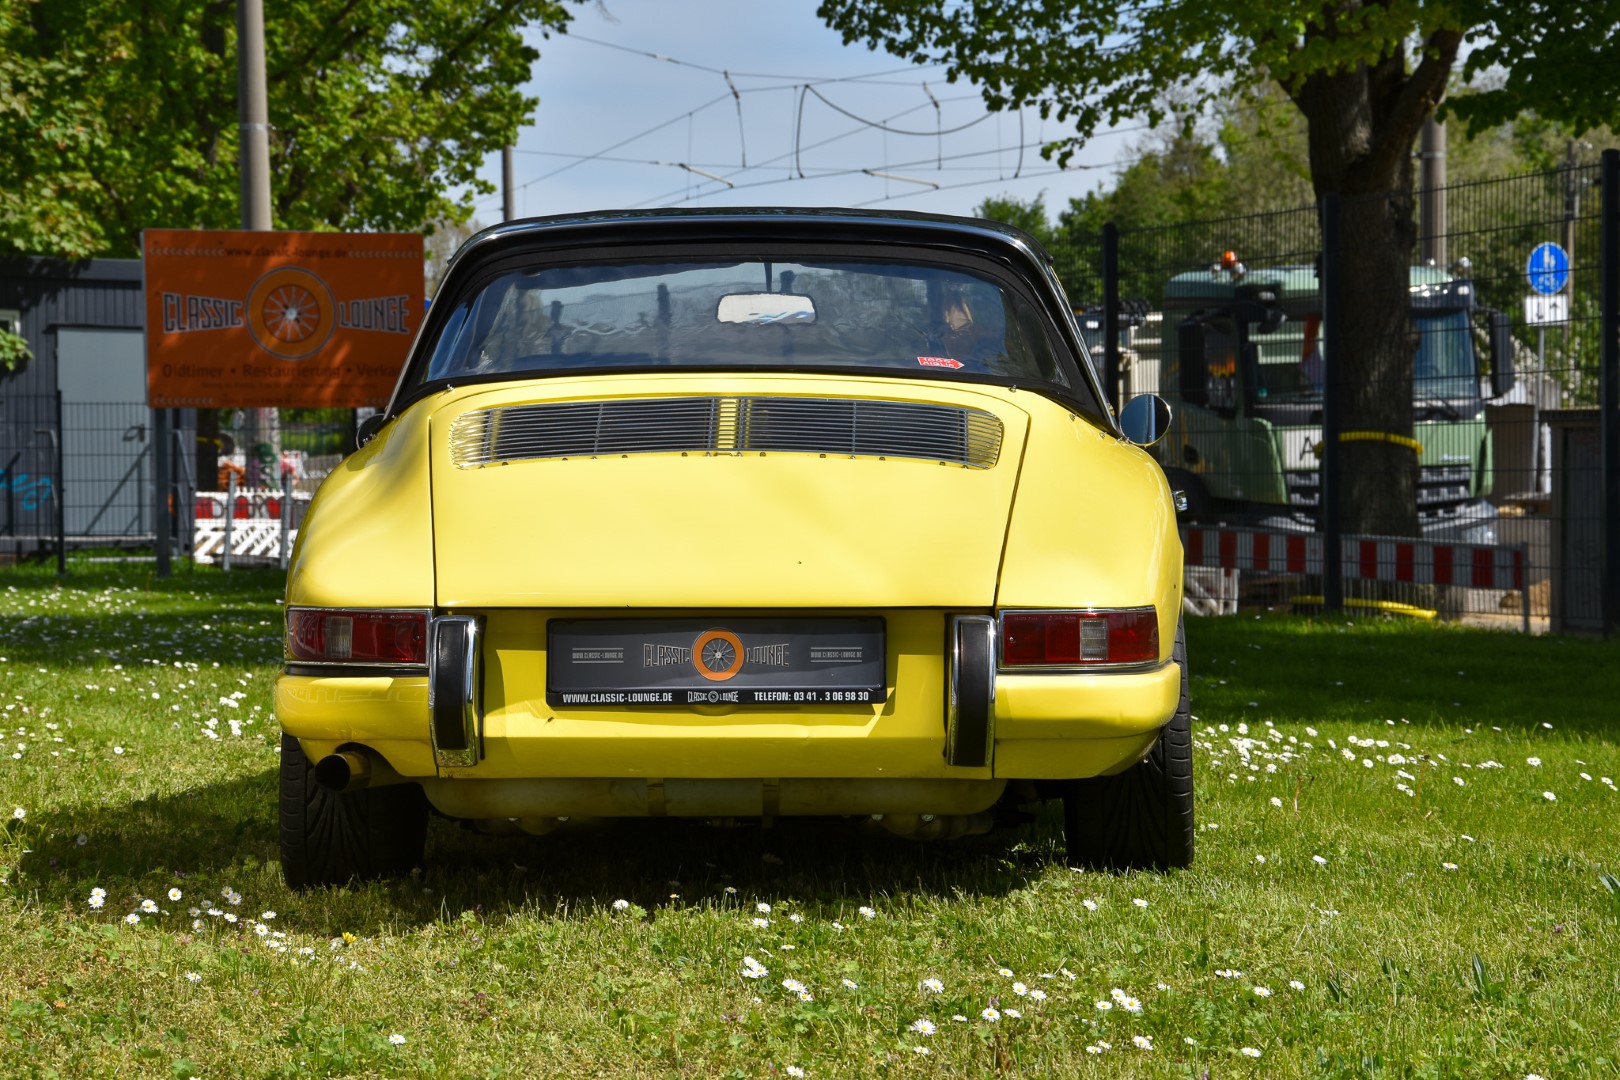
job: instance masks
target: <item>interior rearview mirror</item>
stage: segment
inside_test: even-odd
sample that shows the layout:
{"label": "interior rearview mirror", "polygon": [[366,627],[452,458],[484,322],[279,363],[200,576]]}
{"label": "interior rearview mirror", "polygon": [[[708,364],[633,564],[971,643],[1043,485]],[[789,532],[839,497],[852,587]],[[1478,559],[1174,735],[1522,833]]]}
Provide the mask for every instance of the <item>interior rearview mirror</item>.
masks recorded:
{"label": "interior rearview mirror", "polygon": [[723,295],[719,300],[716,318],[721,323],[752,325],[776,325],[780,324],[807,325],[815,322],[815,307],[810,297],[798,294],[780,293],[738,293]]}

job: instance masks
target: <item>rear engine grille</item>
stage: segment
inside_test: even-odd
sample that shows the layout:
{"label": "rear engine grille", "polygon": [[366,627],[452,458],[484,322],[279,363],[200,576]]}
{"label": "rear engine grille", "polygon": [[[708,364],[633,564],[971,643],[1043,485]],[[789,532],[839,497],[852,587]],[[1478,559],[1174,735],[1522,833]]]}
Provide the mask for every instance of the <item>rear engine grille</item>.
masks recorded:
{"label": "rear engine grille", "polygon": [[521,405],[464,413],[452,423],[450,435],[451,461],[464,468],[527,460],[653,453],[749,453],[788,452],[848,456],[887,456],[948,462],[982,470],[992,467],[998,459],[1004,430],[996,415],[982,410],[914,402],[784,397],[692,397]]}

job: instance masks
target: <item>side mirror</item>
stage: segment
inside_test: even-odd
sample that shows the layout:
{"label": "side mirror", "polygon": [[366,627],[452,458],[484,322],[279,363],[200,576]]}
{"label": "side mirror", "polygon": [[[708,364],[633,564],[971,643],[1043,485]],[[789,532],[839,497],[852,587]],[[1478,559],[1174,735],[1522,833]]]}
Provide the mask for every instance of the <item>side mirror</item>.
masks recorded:
{"label": "side mirror", "polygon": [[1180,397],[1185,404],[1204,406],[1208,405],[1208,394],[1206,382],[1206,330],[1204,324],[1194,319],[1186,319],[1177,325],[1177,335]]}
{"label": "side mirror", "polygon": [[1240,356],[1242,387],[1241,387],[1245,411],[1248,415],[1253,415],[1260,396],[1260,374],[1258,346],[1251,342],[1244,341],[1239,348]]}
{"label": "side mirror", "polygon": [[1491,371],[1490,376],[1492,398],[1499,398],[1511,392],[1516,383],[1513,337],[1511,331],[1511,319],[1507,313],[1492,309],[1484,309],[1488,319],[1488,329]]}
{"label": "side mirror", "polygon": [[355,449],[357,450],[365,446],[379,431],[384,425],[386,418],[385,414],[381,412],[376,412],[363,419],[356,430],[355,441]]}
{"label": "side mirror", "polygon": [[1150,446],[1159,441],[1168,431],[1172,416],[1170,404],[1156,394],[1147,394],[1132,398],[1124,407],[1119,418],[1120,427],[1127,441],[1142,447]]}

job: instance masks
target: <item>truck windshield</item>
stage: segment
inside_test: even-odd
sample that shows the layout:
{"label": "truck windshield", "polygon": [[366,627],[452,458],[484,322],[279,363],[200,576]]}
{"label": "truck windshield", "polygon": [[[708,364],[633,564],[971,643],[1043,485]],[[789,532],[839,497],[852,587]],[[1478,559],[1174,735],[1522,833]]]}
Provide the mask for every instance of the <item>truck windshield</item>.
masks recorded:
{"label": "truck windshield", "polygon": [[[1415,402],[1469,400],[1479,396],[1474,344],[1467,312],[1458,309],[1413,313],[1415,351],[1413,366],[1413,392]],[[1311,315],[1298,322],[1291,322],[1275,334],[1250,334],[1258,352],[1260,381],[1259,399],[1271,405],[1321,400],[1325,369],[1320,347],[1319,316]],[[1211,334],[1211,341],[1230,350],[1234,344],[1228,335]]]}
{"label": "truck windshield", "polygon": [[1449,400],[1477,398],[1480,394],[1471,329],[1466,313],[1462,309],[1443,312],[1414,314],[1414,324],[1418,341],[1414,359],[1414,398],[1419,401],[1436,399]]}

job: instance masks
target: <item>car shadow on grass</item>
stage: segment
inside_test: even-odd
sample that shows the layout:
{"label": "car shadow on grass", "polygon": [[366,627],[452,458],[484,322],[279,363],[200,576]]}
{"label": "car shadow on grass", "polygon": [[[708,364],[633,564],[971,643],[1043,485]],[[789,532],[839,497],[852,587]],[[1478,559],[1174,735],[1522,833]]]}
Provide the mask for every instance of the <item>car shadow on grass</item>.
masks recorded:
{"label": "car shadow on grass", "polygon": [[430,823],[424,868],[408,877],[295,892],[283,885],[279,866],[276,770],[270,769],[222,782],[124,803],[61,809],[33,816],[12,888],[47,904],[87,913],[91,888],[107,890],[103,919],[121,917],[146,897],[163,902],[172,887],[183,891],[183,906],[217,904],[227,890],[245,896],[244,914],[274,908],[280,929],[326,934],[341,929],[422,925],[469,910],[485,916],[522,912],[544,918],[568,918],[609,908],[620,899],[647,909],[792,900],[800,911],[831,919],[856,917],[859,906],[882,907],[886,896],[965,898],[1001,896],[1027,886],[1062,859],[1061,816],[1055,803],[1029,822],[977,836],[926,842],[897,838],[860,819],[779,819],[767,826],[754,819],[725,824],[666,819],[621,819],[572,826],[545,836],[489,836],[437,816]]}

